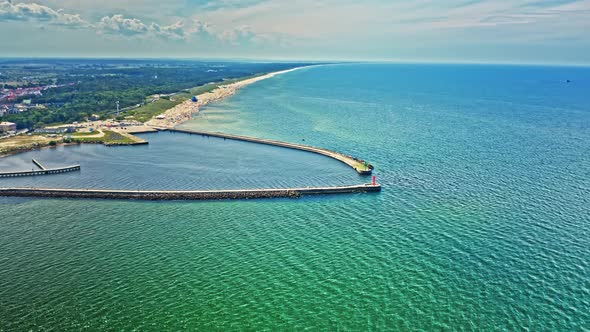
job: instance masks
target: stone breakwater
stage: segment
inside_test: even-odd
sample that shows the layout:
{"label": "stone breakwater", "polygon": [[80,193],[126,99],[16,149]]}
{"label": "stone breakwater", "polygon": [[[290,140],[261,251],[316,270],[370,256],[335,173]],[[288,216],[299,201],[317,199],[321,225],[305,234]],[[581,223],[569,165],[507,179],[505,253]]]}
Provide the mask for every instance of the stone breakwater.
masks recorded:
{"label": "stone breakwater", "polygon": [[177,191],[144,191],[122,190],[82,189],[35,188],[0,188],[0,196],[25,197],[66,198],[120,199],[153,200],[208,200],[241,199],[282,198],[297,198],[306,195],[319,195],[352,193],[373,192],[377,192],[381,190],[380,184],[361,184],[350,186],[320,187],[302,188],[268,189],[221,190]]}
{"label": "stone breakwater", "polygon": [[348,165],[361,175],[371,175],[374,168],[372,165],[360,159],[337,152],[322,148],[306,145],[285,142],[274,140],[245,136],[229,134],[218,132],[210,132],[188,129],[175,129],[167,129],[172,132],[176,132],[201,135],[242,141],[275,146],[292,149],[310,152],[323,155],[335,159]]}

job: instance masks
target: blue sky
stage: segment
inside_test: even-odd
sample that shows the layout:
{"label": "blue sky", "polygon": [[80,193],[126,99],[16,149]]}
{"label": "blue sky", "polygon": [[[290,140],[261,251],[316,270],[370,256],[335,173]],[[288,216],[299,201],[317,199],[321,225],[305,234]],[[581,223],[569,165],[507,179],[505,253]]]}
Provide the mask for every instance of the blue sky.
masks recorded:
{"label": "blue sky", "polygon": [[171,0],[167,1],[145,0],[104,0],[98,1],[60,0],[13,1],[0,0],[0,56],[51,56],[150,57],[280,59],[478,62],[590,64],[590,0],[502,0],[419,0],[415,1],[355,0]]}

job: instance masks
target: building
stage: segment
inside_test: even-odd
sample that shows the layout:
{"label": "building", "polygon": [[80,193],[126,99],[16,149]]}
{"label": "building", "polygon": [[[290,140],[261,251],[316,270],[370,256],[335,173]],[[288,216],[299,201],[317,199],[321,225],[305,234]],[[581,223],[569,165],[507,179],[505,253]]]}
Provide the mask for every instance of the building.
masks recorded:
{"label": "building", "polygon": [[51,134],[64,133],[64,130],[59,128],[39,128],[34,130],[34,133],[45,134]]}
{"label": "building", "polygon": [[15,106],[15,104],[10,104],[12,105],[7,105],[8,107],[8,113],[6,114],[18,114],[19,112],[19,111]]}
{"label": "building", "polygon": [[67,125],[66,126],[47,128],[39,128],[34,130],[35,133],[48,134],[57,134],[70,133],[74,133],[76,130],[76,126]]}
{"label": "building", "polygon": [[60,127],[62,129],[67,133],[75,133],[77,129],[77,126],[75,125],[68,125]]}
{"label": "building", "polygon": [[16,124],[11,122],[0,122],[0,132],[16,132]]}
{"label": "building", "polygon": [[27,111],[29,107],[27,105],[21,104],[15,104],[13,108],[17,110],[17,113],[25,112]]}

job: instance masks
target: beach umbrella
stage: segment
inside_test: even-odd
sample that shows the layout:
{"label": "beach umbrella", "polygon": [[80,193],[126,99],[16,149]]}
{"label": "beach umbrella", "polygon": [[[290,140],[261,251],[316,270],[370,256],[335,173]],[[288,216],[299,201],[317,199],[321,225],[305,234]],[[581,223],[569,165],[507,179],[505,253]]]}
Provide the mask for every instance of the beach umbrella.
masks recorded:
{"label": "beach umbrella", "polygon": [[193,102],[197,102],[198,100],[199,99],[195,96],[193,96],[192,99]]}

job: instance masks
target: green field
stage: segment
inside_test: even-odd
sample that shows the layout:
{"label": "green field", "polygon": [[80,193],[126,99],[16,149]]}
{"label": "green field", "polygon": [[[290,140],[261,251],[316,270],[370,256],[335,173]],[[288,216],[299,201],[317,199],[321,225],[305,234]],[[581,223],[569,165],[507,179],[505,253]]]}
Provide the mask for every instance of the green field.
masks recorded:
{"label": "green field", "polygon": [[194,96],[213,91],[221,85],[230,84],[242,80],[257,76],[259,75],[253,75],[234,79],[225,80],[222,82],[217,82],[209,83],[196,87],[190,89],[186,92],[179,93],[171,97],[172,101],[167,98],[162,98],[152,103],[140,107],[136,109],[130,110],[123,113],[123,117],[131,116],[138,121],[145,122],[156,116],[161,114],[179,104],[189,99]]}
{"label": "green field", "polygon": [[175,95],[172,97],[173,101],[165,98],[162,98],[154,102],[140,107],[136,109],[125,112],[123,116],[133,116],[134,119],[138,121],[145,122],[149,120],[153,117],[163,113],[167,110],[189,99],[192,95],[185,93]]}
{"label": "green field", "polygon": [[108,130],[101,130],[105,135],[101,137],[88,137],[80,136],[76,135],[71,138],[75,142],[85,143],[108,144],[114,144],[112,143],[121,144],[129,144],[136,143],[136,141],[128,137],[116,132]]}
{"label": "green field", "polygon": [[221,85],[230,84],[238,81],[255,77],[260,75],[251,75],[249,76],[225,80],[221,82],[215,82],[209,83],[186,90],[187,92],[178,93],[170,98],[174,100],[173,102],[167,98],[162,98],[152,103],[140,107],[136,109],[130,110],[124,113],[123,116],[132,116],[135,120],[143,122],[149,121],[152,118],[163,113],[167,110],[189,99],[194,96],[213,91]]}
{"label": "green field", "polygon": [[79,136],[88,136],[97,135],[98,133],[98,131],[93,131],[95,132],[77,132],[71,136],[73,136],[73,138],[75,138]]}

